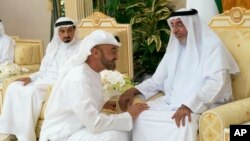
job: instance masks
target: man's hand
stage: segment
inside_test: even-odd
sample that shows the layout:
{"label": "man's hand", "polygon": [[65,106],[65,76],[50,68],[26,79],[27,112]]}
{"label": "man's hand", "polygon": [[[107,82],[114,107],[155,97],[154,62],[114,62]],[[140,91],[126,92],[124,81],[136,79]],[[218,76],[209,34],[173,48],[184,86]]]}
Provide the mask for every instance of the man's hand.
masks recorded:
{"label": "man's hand", "polygon": [[191,122],[191,113],[192,113],[191,109],[184,105],[182,105],[175,113],[172,117],[172,119],[176,119],[175,120],[177,127],[180,127],[181,122],[182,122],[182,126],[185,126],[185,119],[187,115],[188,117],[188,121]]}
{"label": "man's hand", "polygon": [[112,101],[108,100],[104,105],[103,108],[105,109],[109,109],[115,111],[116,109],[116,101]]}
{"label": "man's hand", "polygon": [[139,91],[135,88],[130,88],[132,89],[128,89],[125,93],[120,96],[118,101],[120,109],[123,111],[126,111],[127,107],[131,105],[133,101],[135,94]]}
{"label": "man's hand", "polygon": [[134,104],[128,107],[128,110],[127,110],[132,117],[133,121],[134,120],[139,116],[139,114],[145,110],[146,110],[150,107],[145,103],[138,103]]}
{"label": "man's hand", "polygon": [[24,86],[25,86],[31,82],[31,78],[29,77],[24,77],[26,78],[20,78],[15,80],[18,81],[22,81]]}

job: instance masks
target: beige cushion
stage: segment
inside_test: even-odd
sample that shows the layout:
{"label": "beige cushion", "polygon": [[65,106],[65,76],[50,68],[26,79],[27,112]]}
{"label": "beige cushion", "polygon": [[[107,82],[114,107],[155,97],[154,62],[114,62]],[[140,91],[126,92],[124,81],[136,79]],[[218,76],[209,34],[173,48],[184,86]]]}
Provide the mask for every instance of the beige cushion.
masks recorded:
{"label": "beige cushion", "polygon": [[250,84],[249,86],[250,80],[249,74],[250,68],[250,47],[249,49],[250,41],[249,43],[250,35],[250,31],[249,27],[240,29],[231,27],[233,28],[214,28],[214,30],[221,38],[225,44],[226,46],[232,54],[237,62],[240,68],[240,75],[234,76],[233,76],[232,80],[233,93],[235,100],[237,100],[245,98],[250,96]]}
{"label": "beige cushion", "polygon": [[[249,47],[250,43],[249,38],[250,40],[250,15],[249,17],[250,11],[246,11],[246,9],[238,8],[233,8],[229,11],[226,11],[221,15],[213,17],[209,25],[218,35],[222,40],[235,59],[238,64],[240,68],[240,75],[234,76],[232,81],[233,93],[235,100],[237,100],[245,98],[250,97],[250,60],[250,49]],[[234,15],[240,15],[235,17]],[[238,14],[233,14],[236,13]]]}
{"label": "beige cushion", "polygon": [[17,44],[15,48],[15,63],[16,63],[20,65],[35,64],[39,64],[40,62],[39,57],[40,59],[39,52],[39,45],[25,44]]}
{"label": "beige cushion", "polygon": [[250,41],[250,11],[243,8],[237,7],[233,7],[231,10],[227,11],[220,15],[213,17],[210,22],[209,25],[217,34],[222,40],[235,59],[239,66],[240,70],[240,75],[234,76],[232,77],[232,81],[233,95],[235,99],[235,102],[232,102],[207,111],[203,113],[200,119],[199,128],[200,133],[201,141],[217,141],[228,140],[228,135],[225,131],[225,128],[229,128],[230,124],[241,124],[245,122],[250,121],[250,81],[250,47],[249,49]]}
{"label": "beige cushion", "polygon": [[14,63],[15,63],[21,66],[32,70],[36,70],[37,71],[39,69],[40,65],[42,59],[44,54],[42,41],[40,40],[33,40],[21,39],[17,39],[15,40],[16,44],[14,52]]}

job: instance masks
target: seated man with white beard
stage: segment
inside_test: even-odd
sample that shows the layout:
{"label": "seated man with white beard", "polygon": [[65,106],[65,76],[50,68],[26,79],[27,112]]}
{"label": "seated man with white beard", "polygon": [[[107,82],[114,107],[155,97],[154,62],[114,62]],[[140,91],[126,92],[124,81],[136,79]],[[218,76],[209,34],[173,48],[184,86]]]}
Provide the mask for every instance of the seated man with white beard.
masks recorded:
{"label": "seated man with white beard", "polygon": [[161,141],[165,139],[168,141],[196,141],[197,137],[198,121],[201,113],[211,108],[222,104],[229,101],[232,96],[231,78],[230,75],[239,73],[239,68],[233,57],[225,47],[220,39],[207,25],[201,21],[197,11],[194,9],[181,9],[176,12],[173,12],[168,20],[168,23],[171,29],[171,33],[166,52],[152,77],[146,80],[140,84],[128,90],[120,97],[119,102],[121,109],[125,110],[127,103],[134,99],[134,95],[142,94],[146,100],[160,91],[165,94],[163,97],[147,102],[150,108],[149,110],[143,112],[136,121],[133,130],[133,141]]}
{"label": "seated man with white beard", "polygon": [[0,117],[0,134],[8,134],[5,136],[2,135],[2,139],[10,138],[9,134],[15,135],[19,141],[36,141],[35,129],[37,121],[41,111],[42,105],[46,98],[46,91],[49,85],[53,85],[58,78],[59,72],[65,63],[71,56],[76,54],[78,51],[80,41],[77,36],[77,28],[73,20],[69,18],[65,17],[61,17],[56,21],[55,26],[54,34],[53,38],[47,47],[46,54],[42,60],[41,65],[39,71],[29,76],[30,77],[21,78],[14,82],[9,85],[6,91],[2,113]]}

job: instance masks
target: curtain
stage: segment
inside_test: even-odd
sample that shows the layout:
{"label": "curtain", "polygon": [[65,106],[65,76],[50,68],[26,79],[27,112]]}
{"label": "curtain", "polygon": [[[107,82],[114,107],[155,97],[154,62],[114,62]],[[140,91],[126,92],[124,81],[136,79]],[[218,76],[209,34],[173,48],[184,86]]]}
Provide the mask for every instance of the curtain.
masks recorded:
{"label": "curtain", "polygon": [[223,13],[222,0],[215,0],[218,10],[220,14]]}
{"label": "curtain", "polygon": [[62,0],[50,0],[52,4],[52,8],[51,13],[52,11],[51,16],[51,24],[50,35],[50,39],[54,38],[53,37],[54,31],[54,25],[57,19],[62,16],[61,1]]}

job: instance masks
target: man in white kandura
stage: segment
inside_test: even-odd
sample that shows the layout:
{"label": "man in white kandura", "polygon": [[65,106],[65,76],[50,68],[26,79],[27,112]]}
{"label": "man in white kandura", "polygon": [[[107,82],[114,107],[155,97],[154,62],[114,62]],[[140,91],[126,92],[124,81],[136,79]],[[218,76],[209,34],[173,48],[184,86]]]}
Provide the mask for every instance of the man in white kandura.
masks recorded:
{"label": "man in white kandura", "polygon": [[181,9],[176,12],[173,12],[168,20],[168,23],[172,31],[166,52],[163,58],[152,77],[146,80],[134,88],[128,90],[120,97],[119,102],[120,106],[123,110],[126,109],[126,104],[138,94],[142,94],[146,99],[156,94],[157,92],[162,91],[165,95],[157,99],[148,102],[149,110],[145,111],[137,118],[133,132],[133,141],[161,141],[165,139],[168,141],[196,141],[197,137],[198,121],[201,113],[208,109],[222,104],[229,101],[232,95],[231,81],[230,74],[238,74],[239,70],[238,66],[229,52],[224,46],[222,42],[216,34],[204,23],[202,23],[195,9]]}
{"label": "man in white kandura", "polygon": [[105,69],[114,70],[116,66],[116,61],[118,58],[118,50],[119,44],[113,35],[103,30],[96,30],[84,38],[80,46],[80,50],[78,55],[73,57],[67,63],[54,87],[53,87],[51,96],[50,97],[45,112],[45,120],[42,126],[42,130],[40,136],[40,141],[119,141],[130,141],[130,131],[133,125],[133,121],[140,113],[149,107],[145,104],[135,104],[128,108],[128,112],[117,114],[106,115],[101,112],[103,107],[108,106],[104,99],[102,92],[102,86],[100,72]]}
{"label": "man in white kandura", "polygon": [[5,134],[14,134],[19,141],[36,141],[35,129],[36,125],[42,106],[42,104],[46,97],[46,91],[49,85],[53,85],[58,78],[60,70],[67,60],[78,52],[80,41],[77,36],[77,31],[75,23],[69,18],[65,17],[61,17],[56,21],[55,25],[54,36],[52,40],[48,45],[45,55],[41,63],[41,66],[39,71],[33,74],[28,77],[19,79],[13,83],[9,85],[6,91],[2,114],[1,113],[0,120],[0,133]]}
{"label": "man in white kandura", "polygon": [[12,38],[5,34],[4,27],[2,22],[0,19],[0,64],[2,63],[9,62],[13,62],[14,58],[14,50],[15,42]]}

